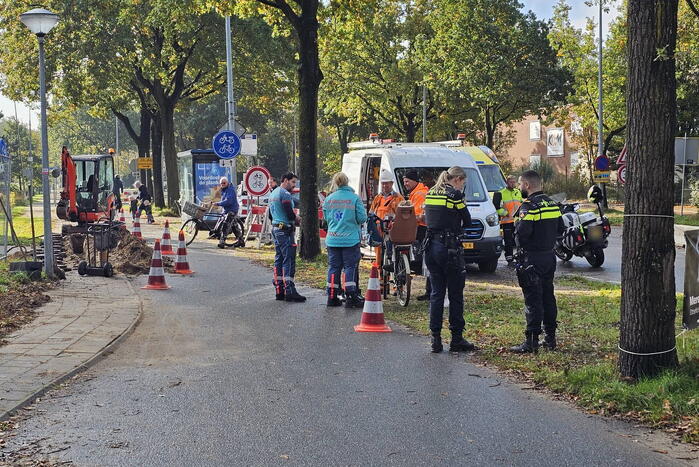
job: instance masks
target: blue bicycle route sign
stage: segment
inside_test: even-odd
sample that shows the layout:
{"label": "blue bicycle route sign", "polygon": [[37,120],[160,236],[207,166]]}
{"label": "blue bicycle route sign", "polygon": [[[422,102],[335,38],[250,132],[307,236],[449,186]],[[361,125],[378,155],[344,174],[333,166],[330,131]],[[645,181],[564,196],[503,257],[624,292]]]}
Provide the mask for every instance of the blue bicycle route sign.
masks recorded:
{"label": "blue bicycle route sign", "polygon": [[212,147],[215,154],[222,159],[232,159],[239,155],[241,150],[241,141],[238,135],[232,131],[224,130],[217,133],[212,140]]}

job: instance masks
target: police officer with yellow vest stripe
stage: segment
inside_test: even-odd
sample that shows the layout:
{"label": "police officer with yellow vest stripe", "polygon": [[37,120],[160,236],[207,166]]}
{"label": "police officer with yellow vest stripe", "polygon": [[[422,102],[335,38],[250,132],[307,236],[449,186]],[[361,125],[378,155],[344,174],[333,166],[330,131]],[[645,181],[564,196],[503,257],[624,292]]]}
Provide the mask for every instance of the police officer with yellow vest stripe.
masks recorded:
{"label": "police officer with yellow vest stripe", "polygon": [[503,233],[505,257],[508,264],[513,262],[513,249],[515,245],[514,236],[514,228],[515,214],[521,205],[523,198],[520,190],[516,188],[517,180],[515,176],[511,175],[506,179],[507,186],[493,195],[493,203],[500,217],[500,222]]}
{"label": "police officer with yellow vest stripe", "polygon": [[519,182],[521,192],[526,198],[519,209],[515,226],[515,239],[518,249],[516,258],[517,277],[524,296],[526,325],[525,340],[522,344],[509,348],[514,353],[536,353],[539,347],[539,339],[542,329],[542,321],[545,334],[543,346],[552,351],[556,346],[557,308],[553,283],[556,266],[556,258],[553,250],[556,239],[564,230],[560,209],[557,204],[542,192],[542,179],[536,171],[528,170],[520,175]]}
{"label": "police officer with yellow vest stripe", "polygon": [[430,309],[430,328],[432,335],[432,352],[438,353],[443,350],[441,335],[445,294],[449,296],[449,326],[451,333],[450,351],[472,351],[476,347],[462,337],[465,325],[463,291],[465,283],[465,264],[463,256],[463,248],[459,237],[463,232],[463,227],[471,224],[471,216],[465,204],[463,189],[467,178],[463,168],[455,166],[441,173],[436,183],[429,191],[425,199],[425,217],[427,228],[425,243],[425,262],[429,271],[431,280]]}

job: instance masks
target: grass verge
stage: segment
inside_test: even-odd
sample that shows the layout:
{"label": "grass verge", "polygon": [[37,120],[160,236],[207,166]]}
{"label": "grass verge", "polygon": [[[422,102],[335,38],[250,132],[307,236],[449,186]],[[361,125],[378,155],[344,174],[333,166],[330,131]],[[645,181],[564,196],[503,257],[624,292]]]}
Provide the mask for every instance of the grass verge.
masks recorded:
{"label": "grass verge", "polygon": [[[19,240],[24,245],[30,245],[32,234],[29,208],[25,206],[16,206],[12,208],[12,216],[13,226]],[[38,237],[43,234],[43,219],[35,210],[34,225],[35,229],[35,233]],[[13,242],[10,236],[7,240],[12,244]],[[11,235],[8,231],[8,236]]]}
{"label": "grass verge", "polygon": [[[680,435],[684,441],[699,444],[699,333],[688,333],[678,339],[678,354],[681,364],[677,369],[664,371],[661,375],[631,384],[620,381],[617,371],[617,346],[621,290],[619,286],[572,276],[558,278],[556,282],[559,311],[559,349],[555,352],[541,352],[537,355],[512,355],[506,348],[523,340],[522,295],[508,269],[495,276],[476,274],[469,275],[465,291],[465,316],[467,323],[466,335],[482,349],[476,354],[482,361],[518,378],[533,382],[539,387],[564,395],[589,412],[635,420]],[[394,299],[384,301],[384,310],[387,318],[407,326],[419,333],[428,335],[428,304],[412,300],[407,308],[400,307]],[[312,261],[298,260],[296,277],[299,282],[322,289],[326,281],[327,256],[322,255]],[[254,249],[247,248],[235,252],[263,265],[272,266],[274,253],[272,248]],[[412,293],[413,298],[424,291],[424,280],[416,277]],[[362,282],[366,284],[369,262],[362,261]],[[682,296],[678,294],[678,334],[681,323]]]}
{"label": "grass verge", "polygon": [[684,225],[695,226],[699,226],[699,214],[691,214],[689,215],[675,215],[675,224]]}
{"label": "grass verge", "polygon": [[[605,211],[605,215],[609,220],[611,225],[618,226],[623,225],[624,213],[623,209],[611,208]],[[680,225],[699,226],[699,214],[691,214],[683,215],[675,214],[675,224]],[[585,208],[579,212],[596,212],[595,209]]]}

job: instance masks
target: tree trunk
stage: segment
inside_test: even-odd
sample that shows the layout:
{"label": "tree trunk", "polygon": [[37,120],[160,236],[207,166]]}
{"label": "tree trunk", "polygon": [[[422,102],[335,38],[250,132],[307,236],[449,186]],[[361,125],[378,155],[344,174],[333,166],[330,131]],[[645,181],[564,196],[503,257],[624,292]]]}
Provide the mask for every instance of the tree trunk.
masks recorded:
{"label": "tree trunk", "polygon": [[348,152],[349,136],[349,125],[345,124],[336,124],[336,130],[341,151],[341,154],[344,154]]}
{"label": "tree trunk", "polygon": [[299,85],[299,174],[301,185],[300,194],[302,223],[301,232],[300,256],[305,259],[314,259],[320,252],[319,225],[317,211],[317,127],[318,105],[318,89],[323,77],[320,69],[319,61],[317,35],[318,23],[315,10],[304,12],[300,19],[300,25],[296,30],[298,39],[299,65],[298,69]]}
{"label": "tree trunk", "polygon": [[485,117],[485,134],[486,138],[485,145],[492,149],[494,146],[494,136],[496,129],[496,125],[491,122],[492,115],[490,109],[486,109],[484,113]]}
{"label": "tree trunk", "polygon": [[[626,216],[623,229],[622,294],[620,330],[620,348],[619,367],[622,376],[633,378],[655,375],[663,369],[676,366],[678,362],[675,348],[675,310],[676,304],[674,270],[675,250],[673,236],[673,193],[674,139],[676,127],[676,102],[675,53],[678,0],[653,1],[628,0],[628,85],[627,108],[628,122],[627,143],[629,156],[625,214],[642,214],[649,217]],[[635,355],[627,352],[644,354],[659,353],[656,355]]]}
{"label": "tree trunk", "polygon": [[417,130],[415,122],[415,117],[410,115],[407,117],[407,121],[404,125],[404,130],[406,142],[411,143],[415,142],[416,130]]}
{"label": "tree trunk", "polygon": [[165,207],[165,203],[163,190],[162,169],[162,137],[161,122],[159,114],[153,114],[153,122],[151,126],[151,142],[153,162],[153,193],[155,206],[161,208]]}
{"label": "tree trunk", "polygon": [[165,104],[160,106],[163,153],[165,164],[167,183],[167,204],[171,207],[175,206],[175,201],[179,200],[180,196],[179,191],[179,179],[177,171],[177,166],[175,140],[174,115],[174,105]]}
{"label": "tree trunk", "polygon": [[[132,140],[136,143],[138,152],[138,157],[149,157],[149,149],[151,118],[151,112],[146,108],[140,108],[140,124],[139,131],[137,134],[129,118],[125,115],[113,109],[111,110],[123,124]],[[140,181],[148,187],[153,185],[149,181],[147,170],[140,170]]]}

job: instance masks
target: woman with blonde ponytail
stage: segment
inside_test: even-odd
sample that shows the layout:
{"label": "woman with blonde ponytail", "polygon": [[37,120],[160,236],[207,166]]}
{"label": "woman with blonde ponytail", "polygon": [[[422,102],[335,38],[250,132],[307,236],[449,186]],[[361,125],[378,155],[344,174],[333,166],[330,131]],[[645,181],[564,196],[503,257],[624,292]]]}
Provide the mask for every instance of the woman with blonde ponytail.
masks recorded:
{"label": "woman with blonde ponytail", "polygon": [[361,225],[367,221],[367,214],[363,203],[360,198],[348,184],[348,176],[340,171],[334,175],[332,179],[331,193],[325,200],[323,204],[323,215],[328,225],[326,243],[328,254],[327,306],[335,307],[342,304],[339,297],[341,280],[341,275],[344,275],[345,295],[345,308],[363,308],[363,300],[359,294],[357,269],[361,258],[360,241]]}
{"label": "woman with blonde ponytail", "polygon": [[465,327],[463,293],[465,282],[465,265],[463,257],[463,250],[459,237],[464,227],[471,224],[471,216],[465,204],[463,191],[466,180],[466,173],[461,167],[455,166],[441,172],[434,186],[428,192],[425,202],[425,212],[427,227],[427,236],[425,252],[425,262],[429,271],[431,280],[430,311],[430,328],[432,335],[432,352],[442,352],[441,330],[443,319],[444,298],[447,293],[449,298],[449,326],[451,333],[450,351],[475,351],[475,346],[463,338],[463,331]]}

